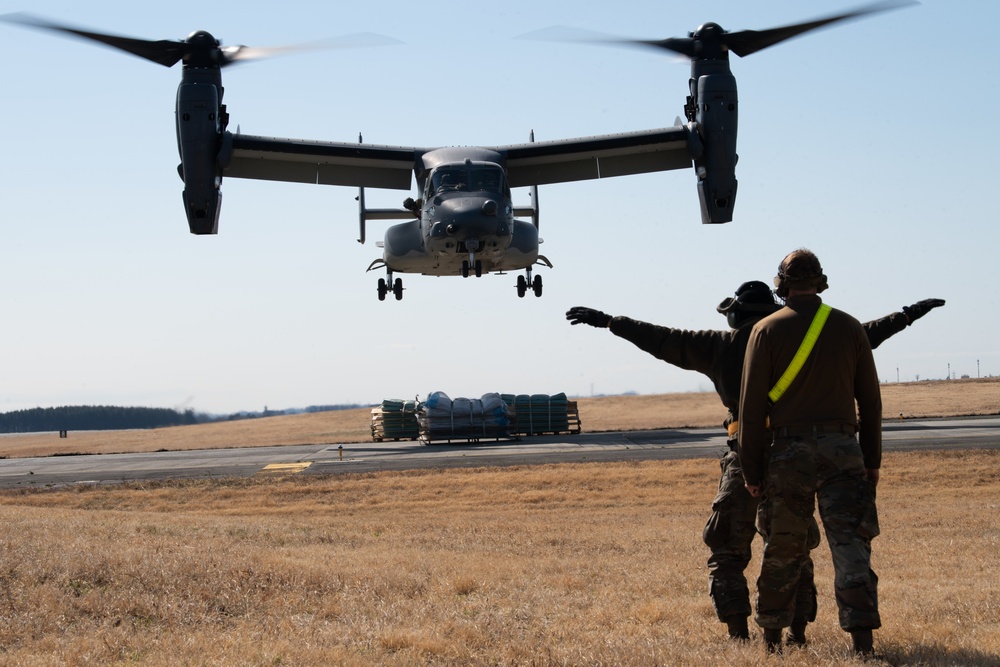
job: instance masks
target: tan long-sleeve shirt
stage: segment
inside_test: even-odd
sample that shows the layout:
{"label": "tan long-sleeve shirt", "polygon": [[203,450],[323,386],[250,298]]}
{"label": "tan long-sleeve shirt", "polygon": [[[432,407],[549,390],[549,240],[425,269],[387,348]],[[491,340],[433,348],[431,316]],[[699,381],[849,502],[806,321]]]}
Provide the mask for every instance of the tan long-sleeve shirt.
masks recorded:
{"label": "tan long-sleeve shirt", "polygon": [[751,332],[747,347],[740,392],[739,449],[743,474],[748,485],[762,485],[773,430],[784,427],[795,428],[841,423],[856,426],[866,468],[879,469],[881,460],[881,402],[878,378],[869,340],[861,324],[847,313],[833,309],[810,355],[794,380],[777,403],[769,407],[768,393],[788,366],[798,349],[821,303],[817,295],[791,297],[786,302],[786,307],[758,322]]}

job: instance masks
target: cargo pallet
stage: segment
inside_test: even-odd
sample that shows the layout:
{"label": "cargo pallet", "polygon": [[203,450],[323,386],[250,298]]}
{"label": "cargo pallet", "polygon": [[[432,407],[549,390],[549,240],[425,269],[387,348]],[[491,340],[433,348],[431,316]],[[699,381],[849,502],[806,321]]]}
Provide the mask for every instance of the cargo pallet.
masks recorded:
{"label": "cargo pallet", "polygon": [[485,442],[518,441],[520,437],[513,434],[502,434],[476,435],[455,433],[449,434],[435,434],[433,435],[422,433],[419,437],[419,441],[425,445],[458,444],[478,444]]}
{"label": "cargo pallet", "polygon": [[407,407],[396,409],[387,405],[385,401],[382,406],[371,409],[371,428],[372,438],[374,442],[409,440],[417,440],[419,433],[415,411]]}
{"label": "cargo pallet", "polygon": [[548,435],[579,434],[583,430],[576,401],[565,401],[565,412],[558,406],[554,410],[548,405],[540,407],[536,405],[526,406],[522,400],[515,403],[509,403],[515,416],[515,420],[510,429],[512,434],[523,435]]}
{"label": "cargo pallet", "polygon": [[416,440],[426,445],[437,444],[476,444],[482,442],[519,441],[522,436],[565,435],[580,434],[582,429],[577,402],[566,400],[565,394],[547,395],[516,395],[508,394],[501,397],[509,418],[509,424],[502,425],[481,420],[481,415],[460,415],[464,423],[456,424],[456,415],[451,415],[450,423],[440,418],[430,420],[421,412],[423,407],[420,403],[388,399],[380,406],[372,409],[371,426],[372,438],[374,442],[409,440]]}

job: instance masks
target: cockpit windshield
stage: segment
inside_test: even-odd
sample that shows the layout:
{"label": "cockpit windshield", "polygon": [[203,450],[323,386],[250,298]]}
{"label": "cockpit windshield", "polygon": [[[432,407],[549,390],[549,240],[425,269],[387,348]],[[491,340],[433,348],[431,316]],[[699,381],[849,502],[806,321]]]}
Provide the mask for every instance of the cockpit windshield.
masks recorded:
{"label": "cockpit windshield", "polygon": [[473,167],[469,169],[471,188],[473,190],[492,192],[502,192],[501,185],[503,181],[503,175],[502,170],[497,167]]}
{"label": "cockpit windshield", "polygon": [[435,193],[439,193],[463,190],[467,190],[467,169],[462,165],[461,167],[446,167],[437,169],[434,173],[432,179],[432,188]]}
{"label": "cockpit windshield", "polygon": [[431,178],[430,190],[434,194],[438,194],[457,191],[480,191],[496,193],[505,193],[504,175],[500,166],[479,164],[443,166],[435,170]]}

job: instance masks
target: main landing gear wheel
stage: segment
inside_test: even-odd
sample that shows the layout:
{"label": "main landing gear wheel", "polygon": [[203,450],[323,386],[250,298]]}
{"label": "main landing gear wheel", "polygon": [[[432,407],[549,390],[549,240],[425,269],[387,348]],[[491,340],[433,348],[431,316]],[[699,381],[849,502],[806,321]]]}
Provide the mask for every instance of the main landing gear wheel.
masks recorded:
{"label": "main landing gear wheel", "polygon": [[519,298],[523,298],[527,292],[529,286],[537,298],[541,297],[543,289],[541,276],[536,275],[533,279],[531,268],[526,268],[526,275],[519,275],[517,279],[516,289]]}
{"label": "main landing gear wheel", "polygon": [[397,301],[402,299],[403,295],[403,287],[401,278],[396,278],[393,282],[391,271],[386,278],[379,278],[377,288],[378,299],[384,302],[390,290]]}

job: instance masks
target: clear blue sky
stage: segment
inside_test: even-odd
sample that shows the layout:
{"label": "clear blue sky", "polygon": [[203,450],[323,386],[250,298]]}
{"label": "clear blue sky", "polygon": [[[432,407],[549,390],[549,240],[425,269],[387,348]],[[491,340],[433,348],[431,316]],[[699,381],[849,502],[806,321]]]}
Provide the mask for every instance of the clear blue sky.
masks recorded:
{"label": "clear blue sky", "polygon": [[[606,331],[566,323],[564,311],[577,304],[681,328],[726,328],[715,306],[748,279],[771,280],[782,256],[803,245],[818,253],[830,281],[824,300],[866,321],[930,296],[949,301],[875,352],[884,381],[1000,374],[997,179],[998,134],[995,39],[1000,9],[989,1],[928,2],[810,34],[731,63],[740,89],[739,186],[734,223],[701,225],[693,173],[678,171],[541,188],[543,253],[552,261],[542,298],[516,298],[513,274],[471,279],[406,276],[403,302],[376,300],[377,272],[365,273],[387,223],[371,223],[367,245],[358,245],[354,189],[227,179],[218,237],[191,237],[184,219],[174,131],[174,97],[180,73],[104,47],[0,24],[3,68],[0,301],[0,411],[72,404],[109,404],[188,408],[215,413],[412,397],[435,391],[474,398],[486,392],[575,394],[712,390],[706,378],[663,364]],[[769,28],[853,8],[854,2],[522,2],[445,5],[375,0],[349,7],[319,1],[176,3],[38,1],[0,4],[0,12],[22,11],[109,32],[150,39],[179,38],[206,28],[227,44],[280,45],[370,31],[404,41],[402,46],[306,53],[234,67],[223,72],[232,127],[249,134],[327,140],[422,146],[511,144],[524,141],[531,129],[543,140],[666,127],[682,112],[689,66],[653,52],[516,39],[534,30],[561,24],[639,38],[682,36],[707,20],[732,30]],[[369,191],[369,205],[398,207],[407,192]]]}

